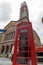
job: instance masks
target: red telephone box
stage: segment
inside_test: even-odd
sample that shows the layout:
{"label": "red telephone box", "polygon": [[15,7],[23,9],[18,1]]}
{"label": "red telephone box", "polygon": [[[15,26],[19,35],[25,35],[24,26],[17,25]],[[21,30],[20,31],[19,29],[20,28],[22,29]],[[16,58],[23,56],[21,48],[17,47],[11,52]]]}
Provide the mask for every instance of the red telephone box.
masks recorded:
{"label": "red telephone box", "polygon": [[34,43],[33,31],[31,22],[22,22],[18,24],[16,30],[16,34],[15,41],[14,46],[15,44],[14,49],[14,53],[13,60],[13,64],[11,65],[37,65],[36,55]]}

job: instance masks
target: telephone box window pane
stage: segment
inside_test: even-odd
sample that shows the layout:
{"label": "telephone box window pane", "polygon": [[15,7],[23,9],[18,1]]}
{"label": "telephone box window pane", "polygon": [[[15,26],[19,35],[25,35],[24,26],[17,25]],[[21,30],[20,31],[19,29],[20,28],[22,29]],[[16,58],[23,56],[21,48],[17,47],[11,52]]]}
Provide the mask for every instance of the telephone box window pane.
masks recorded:
{"label": "telephone box window pane", "polygon": [[28,42],[26,41],[20,41],[19,44],[22,45],[28,45]]}
{"label": "telephone box window pane", "polygon": [[19,50],[22,51],[28,51],[28,46],[21,46],[20,44]]}
{"label": "telephone box window pane", "polygon": [[28,57],[28,52],[21,52],[19,53],[21,57]]}
{"label": "telephone box window pane", "polygon": [[17,58],[17,63],[22,64],[28,64],[28,58]]}

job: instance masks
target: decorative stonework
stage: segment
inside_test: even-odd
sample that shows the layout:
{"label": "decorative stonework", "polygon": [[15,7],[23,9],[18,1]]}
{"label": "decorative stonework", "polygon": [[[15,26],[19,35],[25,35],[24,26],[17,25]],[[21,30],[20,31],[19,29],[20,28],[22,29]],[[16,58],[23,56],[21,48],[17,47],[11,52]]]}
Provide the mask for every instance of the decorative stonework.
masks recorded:
{"label": "decorative stonework", "polygon": [[26,2],[24,2],[21,4],[20,13],[20,19],[25,18],[23,17],[27,17],[27,20],[29,18],[28,11],[27,5]]}

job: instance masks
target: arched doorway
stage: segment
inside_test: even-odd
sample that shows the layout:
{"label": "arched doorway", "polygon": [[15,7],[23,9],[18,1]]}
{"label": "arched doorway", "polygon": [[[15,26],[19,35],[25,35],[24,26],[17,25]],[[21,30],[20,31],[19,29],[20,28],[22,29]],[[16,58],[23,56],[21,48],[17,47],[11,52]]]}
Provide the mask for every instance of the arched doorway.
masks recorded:
{"label": "arched doorway", "polygon": [[7,54],[9,51],[9,45],[6,45],[6,50],[5,54]]}
{"label": "arched doorway", "polygon": [[4,52],[5,47],[3,45],[2,47],[1,54],[5,53]]}

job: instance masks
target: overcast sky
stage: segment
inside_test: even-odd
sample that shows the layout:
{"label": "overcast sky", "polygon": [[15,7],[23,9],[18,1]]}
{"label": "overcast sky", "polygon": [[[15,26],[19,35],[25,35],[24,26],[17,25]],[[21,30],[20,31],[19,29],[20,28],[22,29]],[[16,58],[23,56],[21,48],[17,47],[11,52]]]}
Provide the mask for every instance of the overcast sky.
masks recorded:
{"label": "overcast sky", "polygon": [[0,29],[5,27],[11,20],[17,21],[19,18],[20,13],[19,15],[20,9],[20,7],[22,2],[26,1],[28,7],[29,13],[29,20],[32,22],[33,28],[38,34],[41,40],[41,43],[43,43],[43,24],[41,23],[41,19],[43,16],[43,0],[0,0]]}

